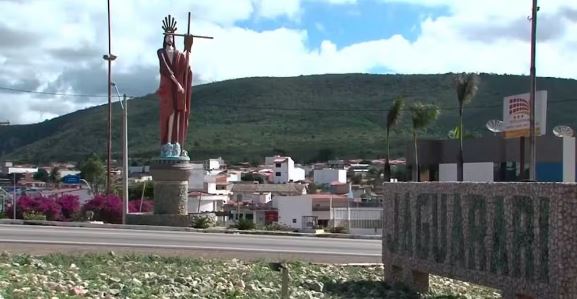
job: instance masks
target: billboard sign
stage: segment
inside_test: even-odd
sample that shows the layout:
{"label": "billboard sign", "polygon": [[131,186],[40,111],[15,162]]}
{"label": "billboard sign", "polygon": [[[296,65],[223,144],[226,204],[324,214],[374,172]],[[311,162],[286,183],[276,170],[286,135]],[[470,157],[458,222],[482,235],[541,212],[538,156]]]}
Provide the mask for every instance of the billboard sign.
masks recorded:
{"label": "billboard sign", "polygon": [[80,182],[80,176],[76,175],[68,175],[64,177],[63,176],[62,181],[66,184],[79,184]]}
{"label": "billboard sign", "polygon": [[[504,97],[503,108],[503,116],[504,134],[505,138],[529,137],[530,129],[530,115],[531,111],[530,102],[530,93]],[[535,136],[546,135],[546,122],[547,100],[547,91],[537,91],[535,97]]]}

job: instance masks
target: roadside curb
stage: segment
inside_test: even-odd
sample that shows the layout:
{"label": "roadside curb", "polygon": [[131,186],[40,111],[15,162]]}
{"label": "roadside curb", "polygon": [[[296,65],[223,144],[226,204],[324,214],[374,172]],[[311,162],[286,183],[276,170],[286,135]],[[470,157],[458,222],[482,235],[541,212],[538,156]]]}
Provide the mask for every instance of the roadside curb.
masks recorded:
{"label": "roadside curb", "polygon": [[238,234],[253,235],[267,235],[282,236],[305,237],[328,238],[351,239],[356,239],[379,240],[383,238],[378,235],[356,235],[327,233],[321,234],[292,232],[274,231],[250,230],[222,229],[199,229],[187,227],[154,226],[146,225],[133,225],[111,224],[105,224],[81,222],[65,222],[53,221],[10,219],[0,219],[0,224],[15,225],[37,225],[44,226],[67,227],[79,227],[94,228],[117,229],[147,230],[162,231],[178,231],[185,232],[208,233]]}

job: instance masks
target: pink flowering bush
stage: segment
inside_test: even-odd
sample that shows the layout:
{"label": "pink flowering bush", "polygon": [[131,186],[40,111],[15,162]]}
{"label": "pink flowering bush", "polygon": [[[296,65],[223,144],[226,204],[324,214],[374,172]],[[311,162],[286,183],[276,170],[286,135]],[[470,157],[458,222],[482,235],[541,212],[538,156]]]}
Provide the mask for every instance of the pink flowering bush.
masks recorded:
{"label": "pink flowering bush", "polygon": [[128,204],[129,212],[132,213],[137,213],[142,212],[144,213],[149,212],[153,212],[154,208],[154,201],[149,199],[146,199],[142,201],[142,210],[140,210],[141,205],[141,201],[140,199],[136,199],[134,200],[130,200]]}
{"label": "pink flowering bush", "polygon": [[98,221],[102,221],[108,223],[115,223],[117,224],[122,223],[122,199],[115,195],[96,195],[94,198],[87,202],[85,204],[82,208],[83,214],[86,214],[87,211],[91,211],[95,214],[92,220]]}
{"label": "pink flowering bush", "polygon": [[63,221],[70,221],[77,217],[77,216],[80,211],[80,201],[78,196],[67,194],[56,197],[56,202],[60,207]]}
{"label": "pink flowering bush", "polygon": [[[53,221],[59,221],[63,219],[61,210],[60,206],[53,197],[36,196],[34,197],[24,195],[18,198],[16,208],[16,214],[17,218],[22,219],[24,218],[24,214],[41,214],[46,216],[46,220]],[[6,209],[12,209],[11,204]]]}
{"label": "pink flowering bush", "polygon": [[[48,197],[44,196],[21,196],[17,201],[16,211],[18,219],[24,219],[24,215],[44,215],[48,221],[74,221],[85,215],[89,210],[94,213],[91,220],[102,221],[108,223],[122,223],[122,199],[115,195],[97,195],[81,207],[79,197],[74,195],[65,194],[64,195]],[[150,199],[146,199],[142,201],[142,208],[140,199],[130,200],[128,206],[130,213],[149,212],[153,212],[154,208],[154,201]],[[2,216],[11,218],[12,212],[12,207],[11,203],[6,203],[4,207],[4,212]]]}

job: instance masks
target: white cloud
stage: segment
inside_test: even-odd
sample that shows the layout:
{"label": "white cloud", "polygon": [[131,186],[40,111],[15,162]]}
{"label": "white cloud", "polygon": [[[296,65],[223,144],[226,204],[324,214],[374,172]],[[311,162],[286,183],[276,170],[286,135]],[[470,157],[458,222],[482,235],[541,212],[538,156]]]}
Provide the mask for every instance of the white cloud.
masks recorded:
{"label": "white cloud", "polygon": [[[303,1],[322,1],[330,5],[359,4],[354,0],[214,0],[200,1],[124,0],[112,2],[112,51],[119,59],[113,63],[113,75],[123,92],[140,95],[154,91],[157,87],[157,64],[156,49],[162,45],[161,20],[169,12],[177,18],[180,33],[186,31],[186,11],[193,12],[191,28],[192,33],[215,36],[215,40],[195,40],[191,61],[196,81],[206,82],[250,76],[285,76],[307,74],[351,72],[364,72],[381,67],[396,73],[437,73],[467,71],[524,74],[529,72],[528,16],[531,2],[522,0],[487,0],[483,1],[441,0],[378,0],[412,5],[445,6],[449,14],[436,18],[425,17],[416,27],[421,32],[413,42],[400,34],[387,38],[366,41],[339,47],[330,38],[313,47],[308,46],[309,30],[322,30],[323,20],[319,18],[314,28],[291,29],[284,27],[263,31],[238,27],[236,23],[257,18],[274,19],[279,17],[288,18],[293,28],[303,13]],[[88,93],[106,93],[106,65],[101,55],[107,52],[106,2],[98,0],[77,0],[43,1],[37,0],[24,3],[0,1],[0,66],[0,85],[59,92]],[[572,13],[577,11],[577,4],[568,4],[563,0],[549,0],[541,6],[540,17],[543,21],[540,36],[555,31],[551,38],[540,41],[538,47],[537,71],[539,75],[572,78],[577,78],[577,19]],[[16,124],[38,121],[99,103],[106,99],[39,98],[24,94],[0,93],[0,120],[8,119]],[[180,38],[177,45],[182,48]]]}
{"label": "white cloud", "polygon": [[281,1],[277,0],[254,0],[254,4],[256,8],[256,12],[259,17],[268,18],[274,18],[282,16],[285,16],[290,19],[294,19],[298,18],[301,11],[301,4],[300,0],[285,0]]}

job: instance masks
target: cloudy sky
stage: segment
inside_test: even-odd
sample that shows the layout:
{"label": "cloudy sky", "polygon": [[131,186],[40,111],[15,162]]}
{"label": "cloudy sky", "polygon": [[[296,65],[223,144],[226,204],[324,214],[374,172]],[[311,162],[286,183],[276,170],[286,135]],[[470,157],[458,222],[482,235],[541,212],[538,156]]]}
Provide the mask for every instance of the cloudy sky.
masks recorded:
{"label": "cloudy sky", "polygon": [[[111,0],[112,18],[112,53],[119,57],[113,64],[113,80],[117,82],[121,93],[137,96],[154,92],[158,84],[158,64],[156,53],[162,42],[161,20],[169,13],[177,18],[179,31],[185,31],[187,11],[192,12],[191,31],[196,34],[215,36],[214,40],[195,40],[191,58],[196,84],[249,76],[290,76],[308,74],[358,72],[371,73],[438,73],[468,71],[516,74],[528,74],[531,0],[184,0]],[[13,123],[33,123],[105,102],[107,65],[101,56],[107,52],[106,0],[0,0],[0,121],[7,120]],[[577,1],[548,0],[540,2],[537,69],[538,75],[577,79]],[[7,89],[54,93],[97,95],[102,97],[73,97],[14,92]],[[182,49],[182,40],[177,40],[177,46]]]}

